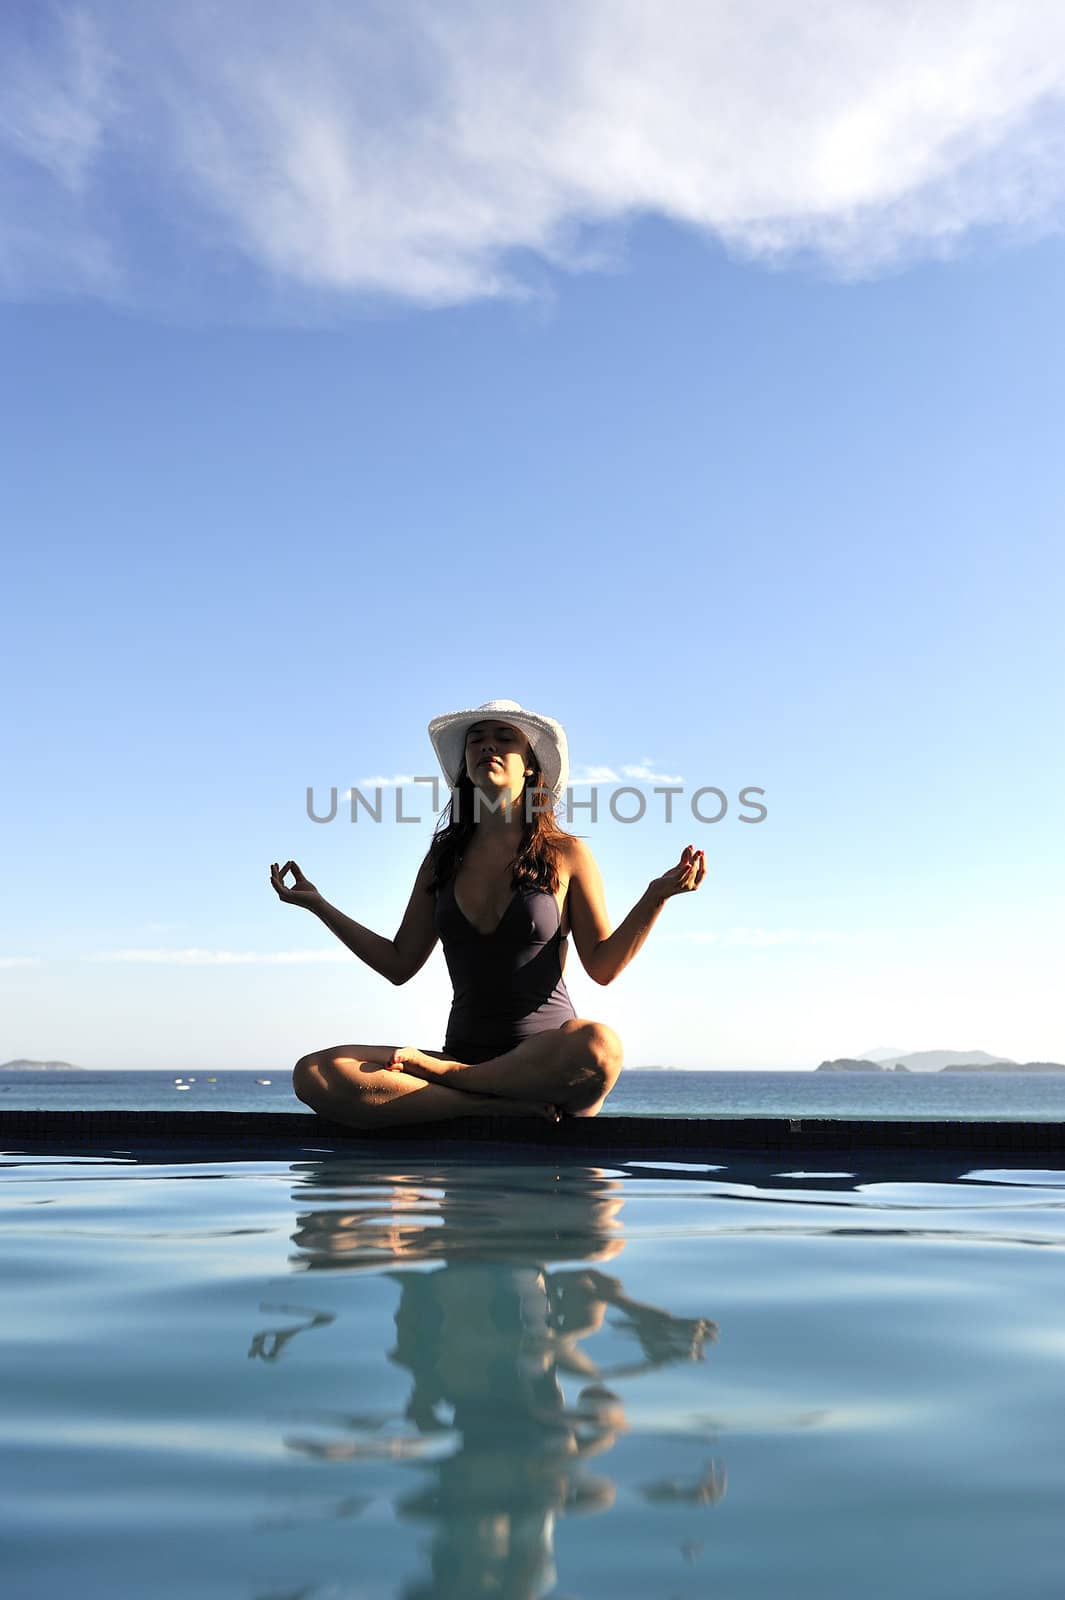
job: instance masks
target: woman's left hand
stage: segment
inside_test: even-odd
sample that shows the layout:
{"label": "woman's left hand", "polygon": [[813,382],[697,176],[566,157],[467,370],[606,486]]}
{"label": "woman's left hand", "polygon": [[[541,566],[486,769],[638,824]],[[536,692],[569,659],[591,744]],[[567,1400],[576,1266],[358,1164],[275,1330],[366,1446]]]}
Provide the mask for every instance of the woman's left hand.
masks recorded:
{"label": "woman's left hand", "polygon": [[682,852],[679,863],[653,882],[652,887],[664,899],[674,895],[694,891],[700,886],[706,874],[705,853],[688,844]]}

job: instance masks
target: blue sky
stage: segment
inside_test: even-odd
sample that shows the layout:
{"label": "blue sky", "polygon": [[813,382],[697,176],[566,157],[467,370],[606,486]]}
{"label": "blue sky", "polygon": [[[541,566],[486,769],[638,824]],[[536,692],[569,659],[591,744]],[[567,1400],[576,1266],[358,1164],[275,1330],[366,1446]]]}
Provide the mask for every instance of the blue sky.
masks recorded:
{"label": "blue sky", "polygon": [[[231,6],[221,24],[195,3],[166,20],[110,4],[5,12],[16,89],[0,137],[5,519],[14,531],[8,573],[0,1056],[64,1057],[89,1067],[282,1068],[311,1047],[353,1041],[440,1043],[449,995],[441,952],[406,989],[390,988],[268,887],[268,862],[294,856],[333,903],[382,933],[397,925],[432,824],[312,823],[305,791],[434,771],[425,725],[437,712],[508,696],[563,720],[577,771],[642,769],[729,795],[720,823],[666,822],[654,797],[643,822],[586,824],[616,922],[688,841],[705,847],[711,874],[699,895],[671,902],[635,964],[606,991],[569,969],[577,1009],[619,1028],[630,1065],[800,1066],[878,1046],[981,1048],[1021,1059],[1065,1059],[1060,993],[1063,482],[1059,434],[1065,386],[1060,166],[1065,49],[1055,14],[1039,7],[1004,37],[999,6],[955,8],[903,28],[875,4],[826,9],[785,39],[764,32],[780,8],[693,7],[684,51],[645,6],[538,8],[521,35],[482,7],[300,8]],[[765,822],[739,821],[744,786],[764,788]]]}

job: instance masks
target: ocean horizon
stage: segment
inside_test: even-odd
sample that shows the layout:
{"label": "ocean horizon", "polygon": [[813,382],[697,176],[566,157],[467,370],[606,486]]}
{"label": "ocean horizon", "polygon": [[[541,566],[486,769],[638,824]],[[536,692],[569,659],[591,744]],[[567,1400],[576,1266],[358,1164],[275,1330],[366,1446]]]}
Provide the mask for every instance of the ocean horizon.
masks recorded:
{"label": "ocean horizon", "polygon": [[[694,1117],[839,1117],[860,1119],[1065,1121],[1065,1073],[931,1071],[899,1073],[871,1069],[867,1072],[823,1072],[807,1069],[705,1069],[659,1067],[625,1069],[601,1114]],[[298,1112],[313,1115],[292,1092],[290,1070],[234,1069],[216,1072],[146,1069],[8,1072],[0,1074],[0,1113],[7,1110],[183,1110]]]}

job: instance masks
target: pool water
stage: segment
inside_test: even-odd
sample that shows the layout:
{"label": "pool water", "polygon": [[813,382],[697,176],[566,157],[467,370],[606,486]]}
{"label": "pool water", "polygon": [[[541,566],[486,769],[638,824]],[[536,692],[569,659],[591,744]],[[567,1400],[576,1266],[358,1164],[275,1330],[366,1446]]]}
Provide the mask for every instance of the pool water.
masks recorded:
{"label": "pool water", "polygon": [[1065,1588],[1065,1172],[890,1166],[792,1173],[775,1163],[721,1156],[721,1165],[512,1163],[327,1153],[285,1162],[174,1164],[117,1157],[6,1155],[0,1194],[0,1462],[5,1597],[165,1596],[300,1600],[485,1596],[748,1600],[786,1594],[829,1600],[1036,1600]]}

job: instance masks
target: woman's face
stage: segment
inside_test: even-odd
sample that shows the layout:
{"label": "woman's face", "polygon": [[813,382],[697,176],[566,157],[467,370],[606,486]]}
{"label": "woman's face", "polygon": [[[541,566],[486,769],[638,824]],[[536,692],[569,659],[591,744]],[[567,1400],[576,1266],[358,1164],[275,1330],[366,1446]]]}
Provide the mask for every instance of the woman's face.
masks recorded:
{"label": "woman's face", "polygon": [[466,734],[466,769],[471,781],[486,795],[497,801],[507,793],[512,801],[519,799],[529,770],[533,765],[530,746],[526,737],[511,724],[493,721],[471,725]]}

